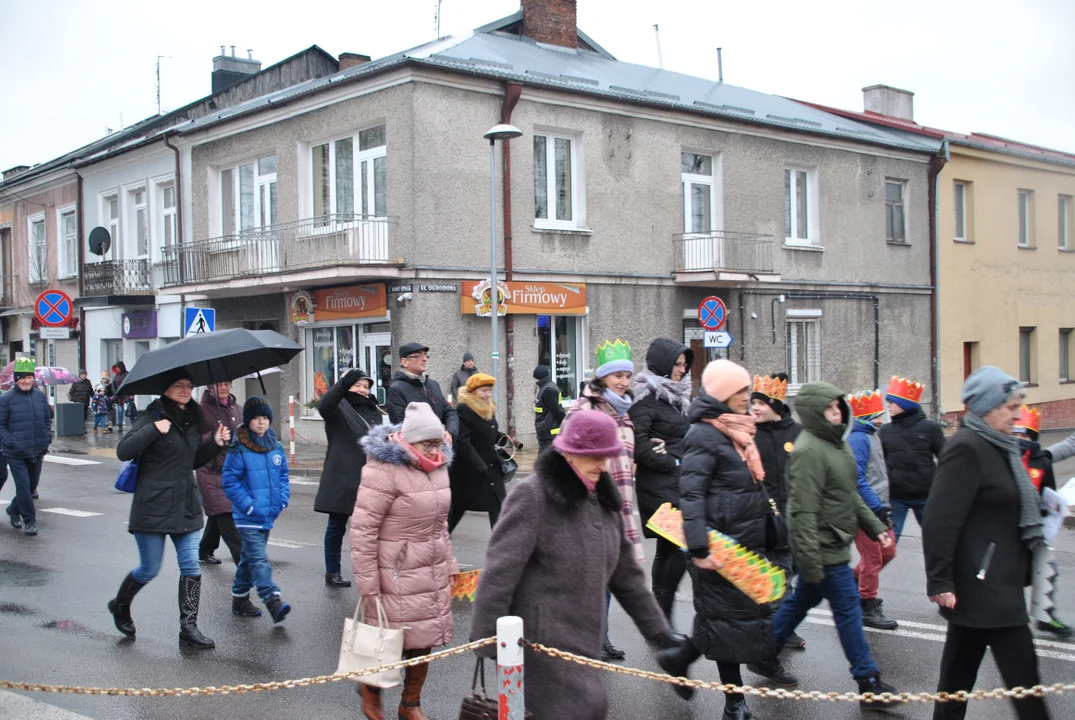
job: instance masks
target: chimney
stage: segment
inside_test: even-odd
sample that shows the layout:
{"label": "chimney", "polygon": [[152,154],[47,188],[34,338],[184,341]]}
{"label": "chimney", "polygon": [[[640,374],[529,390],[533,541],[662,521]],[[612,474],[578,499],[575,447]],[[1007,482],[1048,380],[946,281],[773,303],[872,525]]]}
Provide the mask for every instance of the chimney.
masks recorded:
{"label": "chimney", "polygon": [[348,52],[340,53],[339,60],[339,70],[341,71],[370,62],[371,56]]}
{"label": "chimney", "polygon": [[30,169],[30,166],[22,165],[18,165],[2,172],[2,181],[6,182],[23,173]]}
{"label": "chimney", "polygon": [[864,110],[904,120],[913,121],[913,99],[914,93],[885,85],[876,85],[863,88],[864,100]]}
{"label": "chimney", "polygon": [[523,20],[523,34],[537,42],[574,49],[578,49],[576,0],[522,0]]}
{"label": "chimney", "polygon": [[[221,54],[213,59],[212,86],[212,91],[214,95],[246,79],[261,70],[261,62],[253,59],[252,57],[244,58],[235,55],[235,46],[231,46],[232,54],[228,55],[225,51],[225,46],[221,45]],[[252,50],[247,53],[252,56]]]}

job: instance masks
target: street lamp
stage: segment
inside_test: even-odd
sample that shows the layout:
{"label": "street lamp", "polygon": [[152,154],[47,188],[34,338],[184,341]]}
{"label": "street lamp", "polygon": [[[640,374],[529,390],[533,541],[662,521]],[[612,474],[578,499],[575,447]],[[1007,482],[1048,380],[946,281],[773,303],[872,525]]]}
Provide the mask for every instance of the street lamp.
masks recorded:
{"label": "street lamp", "polygon": [[519,137],[523,134],[521,130],[509,124],[499,124],[489,129],[483,136],[489,140],[490,154],[490,276],[491,322],[491,375],[499,383],[498,367],[499,363],[498,340],[498,316],[497,261],[495,199],[495,144],[497,140],[508,140]]}

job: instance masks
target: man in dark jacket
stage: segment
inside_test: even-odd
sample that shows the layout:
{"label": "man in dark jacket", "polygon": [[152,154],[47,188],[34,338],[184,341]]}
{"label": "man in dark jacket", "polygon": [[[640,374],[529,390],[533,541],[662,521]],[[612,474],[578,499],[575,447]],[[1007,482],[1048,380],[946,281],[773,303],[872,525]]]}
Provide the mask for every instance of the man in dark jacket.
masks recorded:
{"label": "man in dark jacket", "polygon": [[79,370],[79,380],[70,387],[68,394],[68,400],[73,403],[83,404],[88,418],[89,404],[94,392],[93,385],[88,379],[88,372],[84,369]]}
{"label": "man in dark jacket", "polygon": [[888,473],[892,512],[892,519],[897,541],[902,532],[908,512],[913,511],[917,521],[921,526],[925,507],[933,481],[936,465],[945,441],[942,426],[926,417],[919,403],[924,388],[921,384],[904,378],[892,377],[885,398],[891,422],[882,426],[878,434],[881,441]]}
{"label": "man in dark jacket", "polygon": [[535,425],[539,446],[539,452],[543,451],[550,446],[558,433],[561,424],[565,416],[565,412],[562,406],[562,395],[558,387],[552,379],[549,367],[539,365],[534,369],[533,374],[537,387],[534,410],[535,414]]}
{"label": "man in dark jacket", "polygon": [[0,450],[5,458],[16,487],[16,495],[8,510],[11,527],[17,529],[21,527],[26,535],[37,535],[36,513],[32,495],[40,475],[43,456],[47,453],[52,437],[51,409],[44,394],[35,388],[35,362],[31,357],[16,358],[14,372],[15,386],[0,396]]}
{"label": "man in dark jacket", "polygon": [[466,352],[463,356],[463,362],[460,368],[454,375],[450,386],[449,393],[450,399],[453,404],[457,403],[457,395],[460,389],[466,386],[467,380],[479,371],[476,368],[473,356],[470,352]]}
{"label": "man in dark jacket", "polygon": [[446,433],[446,442],[453,443],[459,432],[457,412],[446,400],[437,381],[430,378],[426,372],[429,347],[413,342],[402,345],[399,351],[401,370],[396,373],[388,390],[386,402],[390,421],[394,424],[402,424],[407,405],[412,402],[426,403],[430,405],[434,413],[445,427]]}
{"label": "man in dark jacket", "polygon": [[[804,386],[796,397],[795,406],[804,428],[789,459],[787,468],[789,495],[787,510],[789,538],[800,573],[792,597],[782,604],[773,621],[776,648],[783,648],[789,635],[803,620],[809,611],[824,599],[830,604],[841,643],[860,693],[896,692],[883,682],[865,639],[859,594],[850,566],[850,546],[860,528],[887,547],[893,543],[886,526],[869,509],[857,493],[858,475],[854,458],[844,436],[853,415],[842,391],[827,383],[815,382]],[[776,658],[749,668],[778,684],[786,674]],[[862,701],[863,708],[882,706]]]}

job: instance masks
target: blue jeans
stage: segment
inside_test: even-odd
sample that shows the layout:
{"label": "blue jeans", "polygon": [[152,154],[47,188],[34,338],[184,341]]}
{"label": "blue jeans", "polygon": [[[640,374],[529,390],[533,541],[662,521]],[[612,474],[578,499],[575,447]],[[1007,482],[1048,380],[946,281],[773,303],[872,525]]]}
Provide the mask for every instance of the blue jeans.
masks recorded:
{"label": "blue jeans", "polygon": [[924,511],[926,504],[926,499],[914,500],[897,500],[893,499],[891,502],[893,525],[897,541],[902,532],[908,511],[913,511],[915,517],[920,526],[923,521]]}
{"label": "blue jeans", "polygon": [[324,545],[325,567],[326,572],[331,574],[341,572],[342,552],[343,540],[347,535],[349,529],[350,515],[335,513],[329,513],[324,538]]}
{"label": "blue jeans", "polygon": [[166,537],[171,537],[176,553],[181,576],[200,576],[200,570],[198,560],[198,544],[200,531],[196,530],[188,533],[167,535],[159,533],[147,533],[137,532],[133,533],[139,550],[140,566],[132,571],[133,578],[140,583],[146,584],[158,575],[161,567]]}
{"label": "blue jeans", "polygon": [[238,531],[242,539],[242,549],[240,561],[235,574],[232,591],[234,597],[247,596],[252,587],[256,586],[260,600],[267,602],[274,594],[279,596],[280,590],[272,581],[272,569],[267,554],[267,542],[271,531],[256,529],[239,528]]}
{"label": "blue jeans", "polygon": [[107,414],[103,413],[94,415],[94,429],[101,428],[107,428],[108,421]]}
{"label": "blue jeans", "polygon": [[24,523],[30,521],[36,522],[36,513],[32,495],[40,475],[40,467],[42,463],[41,458],[13,458],[7,457],[6,462],[15,486],[15,495],[8,509],[9,514],[13,516],[17,514],[21,516]]}
{"label": "blue jeans", "polygon": [[809,610],[817,606],[823,598],[828,601],[832,610],[838,634],[845,656],[850,663],[850,673],[857,681],[880,673],[872,658],[865,637],[858,589],[849,564],[825,566],[825,579],[819,584],[806,583],[800,574],[790,599],[785,599],[774,618],[775,648],[783,648],[788,638],[805,618]]}

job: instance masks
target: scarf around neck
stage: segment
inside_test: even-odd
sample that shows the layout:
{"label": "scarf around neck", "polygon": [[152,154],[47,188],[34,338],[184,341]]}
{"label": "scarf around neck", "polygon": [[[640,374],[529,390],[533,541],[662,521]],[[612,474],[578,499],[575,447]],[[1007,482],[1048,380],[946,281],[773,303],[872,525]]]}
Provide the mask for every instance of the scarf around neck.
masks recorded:
{"label": "scarf around neck", "polygon": [[766,478],[761,458],[754,440],[757,430],[755,417],[751,415],[744,415],[728,412],[713,418],[707,418],[703,419],[731,440],[734,447],[747,466],[754,481],[759,483]]}
{"label": "scarf around neck", "polygon": [[260,453],[267,453],[274,449],[278,443],[278,438],[273,430],[270,426],[263,435],[259,436],[250,430],[247,426],[243,425],[236,431],[236,435],[239,442],[251,450]]}
{"label": "scarf around neck", "polygon": [[1018,487],[1020,500],[1020,524],[1021,538],[1032,552],[1044,544],[1040,498],[1031,481],[1022,461],[1022,456],[1017,437],[998,431],[990,426],[979,416],[968,410],[962,420],[962,426],[972,431],[1003,452],[1007,458],[1010,469]]}
{"label": "scarf around neck", "polygon": [[665,401],[686,417],[691,401],[691,383],[684,381],[676,382],[667,377],[654,374],[651,370],[646,369],[641,371],[635,376],[634,395],[635,402],[639,401],[651,393],[661,400]]}
{"label": "scarf around neck", "polygon": [[619,417],[625,416],[633,403],[633,398],[627,395],[620,396],[609,388],[605,388],[602,393],[602,397],[613,409]]}
{"label": "scarf around neck", "polygon": [[429,475],[430,474],[446,463],[446,459],[442,452],[438,451],[436,459],[430,459],[420,452],[417,448],[403,440],[401,433],[394,433],[389,439],[403,447],[407,450],[412,465]]}

